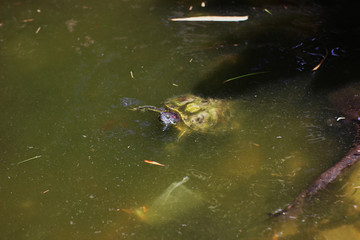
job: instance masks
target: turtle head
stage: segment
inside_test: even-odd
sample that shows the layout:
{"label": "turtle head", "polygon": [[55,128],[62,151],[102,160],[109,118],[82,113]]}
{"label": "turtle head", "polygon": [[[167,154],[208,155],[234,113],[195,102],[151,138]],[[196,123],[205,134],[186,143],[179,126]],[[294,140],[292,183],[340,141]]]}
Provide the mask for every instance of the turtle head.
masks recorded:
{"label": "turtle head", "polygon": [[165,125],[163,129],[164,132],[170,125],[174,125],[180,121],[180,116],[176,113],[175,112],[163,111],[164,112],[160,112],[160,115],[159,120]]}

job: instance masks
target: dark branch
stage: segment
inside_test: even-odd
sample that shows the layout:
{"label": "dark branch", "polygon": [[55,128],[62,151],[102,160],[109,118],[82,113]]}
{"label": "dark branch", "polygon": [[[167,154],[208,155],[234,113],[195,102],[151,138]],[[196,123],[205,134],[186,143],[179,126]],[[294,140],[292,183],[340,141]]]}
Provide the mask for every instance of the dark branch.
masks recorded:
{"label": "dark branch", "polygon": [[[348,152],[345,157],[342,158],[339,162],[329,169],[324,172],[306,189],[298,195],[294,202],[293,202],[283,209],[274,213],[268,214],[272,217],[275,216],[284,215],[290,212],[290,210],[296,209],[301,211],[302,205],[306,198],[316,195],[320,191],[324,189],[327,185],[335,180],[341,173],[344,169],[353,165],[360,160],[360,144],[356,143],[357,145]],[[357,126],[357,132],[356,139],[359,139],[359,126]]]}

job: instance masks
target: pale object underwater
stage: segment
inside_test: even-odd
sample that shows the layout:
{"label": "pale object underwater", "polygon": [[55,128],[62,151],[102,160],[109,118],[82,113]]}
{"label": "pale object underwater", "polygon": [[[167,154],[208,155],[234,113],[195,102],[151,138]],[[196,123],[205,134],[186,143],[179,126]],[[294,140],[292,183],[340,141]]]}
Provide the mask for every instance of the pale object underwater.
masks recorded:
{"label": "pale object underwater", "polygon": [[201,195],[189,189],[183,185],[190,179],[186,175],[181,181],[172,183],[166,190],[149,205],[135,210],[134,213],[143,221],[149,224],[153,225],[166,223],[174,220],[189,213],[191,209],[201,205],[203,201]]}

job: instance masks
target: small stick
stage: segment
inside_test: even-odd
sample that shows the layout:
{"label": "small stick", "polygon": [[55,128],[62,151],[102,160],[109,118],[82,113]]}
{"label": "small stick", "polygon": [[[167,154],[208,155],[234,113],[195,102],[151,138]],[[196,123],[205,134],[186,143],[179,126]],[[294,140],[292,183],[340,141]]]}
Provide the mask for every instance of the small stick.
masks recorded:
{"label": "small stick", "polygon": [[35,20],[33,19],[24,19],[23,21],[24,23],[29,22],[31,22]]}
{"label": "small stick", "polygon": [[160,166],[165,166],[165,165],[155,161],[148,160],[144,160],[144,162],[150,164]]}
{"label": "small stick", "polygon": [[35,33],[36,34],[38,34],[39,30],[40,32],[41,27],[38,27]]}
{"label": "small stick", "polygon": [[38,155],[33,157],[32,157],[22,161],[18,162],[17,165],[30,161],[38,158],[42,157],[42,155]]}
{"label": "small stick", "polygon": [[200,17],[196,17],[178,18],[171,18],[168,20],[175,21],[189,21],[193,22],[196,21],[207,21],[226,22],[235,22],[244,21],[248,20],[248,16],[198,16]]}
{"label": "small stick", "polygon": [[268,73],[268,71],[264,71],[260,72],[255,72],[239,76],[228,79],[224,81],[223,80],[223,84],[224,84],[231,81],[242,78],[251,76],[261,74]]}
{"label": "small stick", "polygon": [[326,53],[324,57],[318,65],[312,69],[312,71],[316,71],[323,63],[327,57],[328,55],[328,51],[326,48]]}

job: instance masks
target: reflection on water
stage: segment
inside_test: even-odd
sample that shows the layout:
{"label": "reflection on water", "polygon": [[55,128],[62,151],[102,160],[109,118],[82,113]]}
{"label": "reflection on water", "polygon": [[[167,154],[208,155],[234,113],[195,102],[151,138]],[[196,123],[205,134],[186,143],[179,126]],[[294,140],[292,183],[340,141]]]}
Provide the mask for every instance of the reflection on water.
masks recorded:
{"label": "reflection on water", "polygon": [[[193,1],[192,8],[182,1],[85,1],[5,1],[0,2],[0,82],[0,213],[0,239],[270,239],[285,231],[284,226],[268,218],[267,213],[286,205],[320,173],[338,160],[351,144],[350,128],[341,122],[328,126],[340,115],[328,106],[326,93],[312,91],[312,82],[329,69],[341,73],[335,64],[347,53],[341,43],[331,41],[319,43],[327,39],[318,30],[323,21],[321,6],[298,8],[290,5],[272,6],[235,4],[230,6],[232,14],[251,16],[247,22],[233,24],[213,23],[170,23],[167,18],[212,11],[224,15],[229,13],[229,8],[216,8],[211,0],[205,8]],[[213,95],[233,102],[235,116],[232,123],[241,126],[239,130],[213,134],[194,132],[179,140],[176,129],[162,130],[161,124],[153,114],[128,111],[129,107],[146,104],[160,106],[168,99],[174,96],[200,93],[204,98]],[[354,215],[349,215],[348,201],[357,201],[356,197],[343,199],[335,196],[336,189],[330,189],[325,202],[310,204],[301,219],[294,220],[294,228],[287,228],[288,235],[328,236],[343,229],[354,232]],[[222,84],[223,80],[257,71],[270,71],[267,73]],[[310,72],[322,59],[325,47],[329,49],[329,57],[317,72]],[[334,223],[343,224],[343,215],[351,216],[347,224],[334,229]],[[325,79],[333,82],[343,78],[333,77],[328,71]],[[159,162],[165,166],[148,165],[143,160]],[[346,195],[353,194],[354,187],[346,188]],[[354,66],[356,61],[345,61],[347,66]],[[346,71],[347,76],[355,78],[352,71]],[[317,226],[323,227],[327,231],[319,232]]]}

